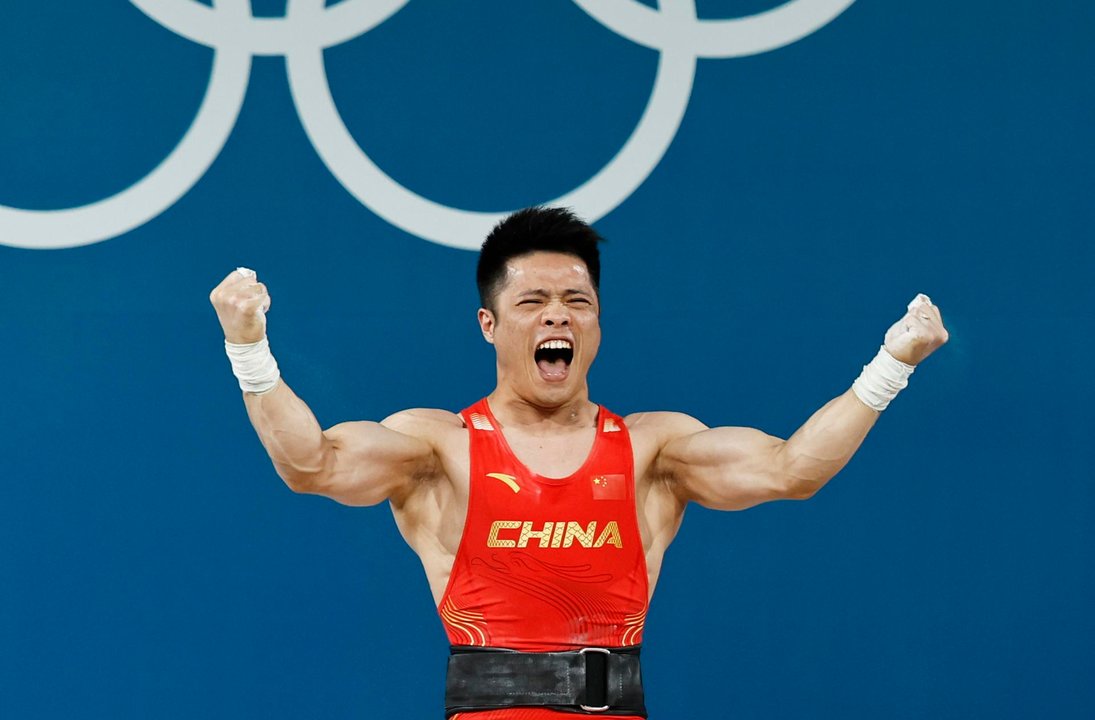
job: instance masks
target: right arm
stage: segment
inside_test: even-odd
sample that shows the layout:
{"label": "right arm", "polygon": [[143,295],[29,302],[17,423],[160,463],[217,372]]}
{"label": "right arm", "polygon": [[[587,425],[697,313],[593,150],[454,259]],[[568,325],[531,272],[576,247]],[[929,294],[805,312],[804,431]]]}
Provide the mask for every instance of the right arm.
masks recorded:
{"label": "right arm", "polygon": [[432,447],[423,439],[391,428],[396,427],[410,428],[418,425],[413,411],[398,413],[380,423],[364,421],[343,423],[323,431],[308,406],[281,380],[272,390],[264,394],[244,393],[244,400],[249,417],[278,474],[294,492],[323,495],[346,505],[374,505],[392,497],[404,495],[419,481],[440,475],[440,462]]}
{"label": "right arm", "polygon": [[[244,400],[250,420],[282,479],[295,492],[324,495],[347,505],[373,505],[408,492],[416,482],[440,475],[441,467],[436,451],[419,433],[427,420],[422,411],[406,411],[392,416],[381,423],[369,422],[344,423],[323,431],[309,407],[279,378],[271,389],[261,392],[244,392]],[[215,308],[228,342],[243,345],[262,341],[266,334],[266,313],[271,303],[266,289],[251,273],[233,270],[211,294],[210,299]]]}

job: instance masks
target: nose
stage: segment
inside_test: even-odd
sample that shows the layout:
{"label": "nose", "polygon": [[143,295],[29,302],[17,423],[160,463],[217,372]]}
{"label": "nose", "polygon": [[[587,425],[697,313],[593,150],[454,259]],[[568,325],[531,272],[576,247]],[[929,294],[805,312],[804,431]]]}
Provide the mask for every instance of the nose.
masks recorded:
{"label": "nose", "polygon": [[542,315],[542,323],[548,327],[561,326],[565,327],[569,325],[569,311],[565,304],[560,302],[552,302],[547,304]]}

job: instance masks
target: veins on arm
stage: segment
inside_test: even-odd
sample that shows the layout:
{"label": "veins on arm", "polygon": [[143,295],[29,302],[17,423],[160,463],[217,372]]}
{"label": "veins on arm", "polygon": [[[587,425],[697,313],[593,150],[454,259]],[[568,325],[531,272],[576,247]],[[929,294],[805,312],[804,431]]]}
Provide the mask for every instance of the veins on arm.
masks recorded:
{"label": "veins on arm", "polygon": [[786,441],[754,429],[741,427],[722,427],[710,428],[690,416],[666,413],[672,416],[665,419],[667,435],[657,461],[657,468],[668,480],[675,493],[685,501],[692,501],[713,509],[726,510],[744,509],[766,501],[794,496],[783,472],[783,449]]}
{"label": "veins on arm", "polygon": [[373,505],[409,491],[414,482],[439,471],[440,464],[433,446],[427,440],[429,419],[420,416],[431,411],[405,411],[386,419],[383,423],[369,422],[342,423],[324,431],[303,401],[282,382],[267,394],[244,396],[249,416],[279,475],[294,492],[323,495],[347,505]]}
{"label": "veins on arm", "polygon": [[787,441],[750,428],[738,427],[709,428],[693,418],[675,413],[658,413],[665,435],[657,460],[659,470],[670,478],[675,489],[682,498],[716,509],[729,510],[744,509],[766,501],[782,499],[806,499],[812,496],[843,468],[855,453],[878,416],[848,391],[820,408]]}

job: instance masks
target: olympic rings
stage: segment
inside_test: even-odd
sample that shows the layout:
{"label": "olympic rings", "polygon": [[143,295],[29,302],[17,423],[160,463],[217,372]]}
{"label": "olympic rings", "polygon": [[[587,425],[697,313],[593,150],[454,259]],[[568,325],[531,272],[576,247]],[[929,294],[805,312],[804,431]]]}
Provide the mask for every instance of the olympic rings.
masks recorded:
{"label": "olympic rings", "polygon": [[[377,167],[351,136],[335,106],[325,72],[323,50],[363,35],[402,9],[409,0],[347,0],[326,8],[324,0],[289,0],[284,18],[253,17],[247,0],[214,0],[212,8],[190,0],[129,0],[148,17],[186,39],[214,48],[214,59],[208,88],[194,121],[176,148],[149,174],[121,192],[80,207],[50,210],[26,210],[0,205],[0,244],[36,249],[70,248],[107,240],[134,229],[164,212],[192,188],[220,153],[235,124],[244,99],[253,56],[285,56],[292,98],[309,140],[330,171],[355,198],[390,223],[425,240],[462,249],[476,250],[491,226],[508,213],[473,212],[439,204],[405,188]],[[573,0],[584,12],[613,32],[661,53],[650,99],[635,129],[616,155],[603,168],[578,187],[548,203],[569,206],[592,223],[613,210],[644,182],[661,160],[677,132],[689,101],[697,59],[738,57],[777,49],[806,37],[835,19],[856,0],[793,0],[768,11],[729,20],[697,19],[694,0],[660,0],[657,10],[632,0]]]}

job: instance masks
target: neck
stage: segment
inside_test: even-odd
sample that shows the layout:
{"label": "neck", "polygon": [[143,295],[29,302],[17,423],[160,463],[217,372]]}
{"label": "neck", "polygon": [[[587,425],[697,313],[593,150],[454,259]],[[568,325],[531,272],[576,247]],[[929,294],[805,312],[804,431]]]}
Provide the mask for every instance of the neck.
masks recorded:
{"label": "neck", "polygon": [[595,424],[599,408],[588,399],[588,390],[584,389],[574,397],[558,405],[542,405],[521,396],[512,389],[499,385],[487,398],[493,415],[504,425],[531,426],[542,426],[587,427]]}

